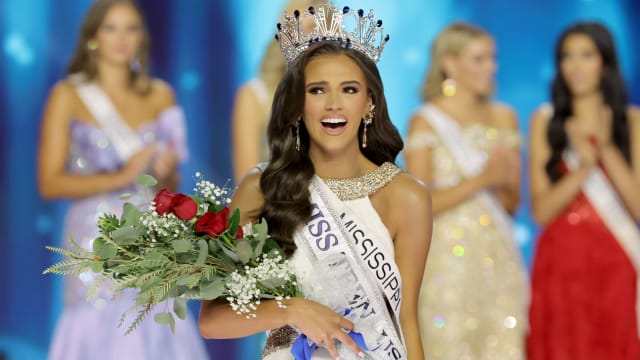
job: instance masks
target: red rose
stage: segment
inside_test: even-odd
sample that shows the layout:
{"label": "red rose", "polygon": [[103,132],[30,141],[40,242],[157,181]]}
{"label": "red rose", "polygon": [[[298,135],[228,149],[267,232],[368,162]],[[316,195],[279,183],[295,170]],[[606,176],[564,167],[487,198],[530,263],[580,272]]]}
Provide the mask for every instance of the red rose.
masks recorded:
{"label": "red rose", "polygon": [[227,229],[228,225],[229,209],[226,207],[219,212],[215,213],[210,211],[206,213],[195,223],[194,227],[195,231],[200,233],[204,233],[212,237],[216,237],[222,233]]}
{"label": "red rose", "polygon": [[244,237],[244,235],[243,230],[241,226],[238,226],[237,235],[236,234],[236,239],[240,239]]}
{"label": "red rose", "polygon": [[189,197],[183,194],[176,194],[167,189],[163,189],[155,196],[154,200],[156,211],[160,216],[170,212],[174,214],[179,218],[183,220],[189,220],[196,216],[197,212],[197,203]]}
{"label": "red rose", "polygon": [[176,194],[167,189],[163,189],[159,192],[158,192],[154,199],[155,206],[157,214],[163,215],[171,210],[171,204],[173,198]]}
{"label": "red rose", "polygon": [[180,219],[185,220],[189,220],[193,218],[197,215],[198,207],[196,202],[188,196],[181,194],[176,194],[173,198],[170,205],[170,211],[174,214]]}

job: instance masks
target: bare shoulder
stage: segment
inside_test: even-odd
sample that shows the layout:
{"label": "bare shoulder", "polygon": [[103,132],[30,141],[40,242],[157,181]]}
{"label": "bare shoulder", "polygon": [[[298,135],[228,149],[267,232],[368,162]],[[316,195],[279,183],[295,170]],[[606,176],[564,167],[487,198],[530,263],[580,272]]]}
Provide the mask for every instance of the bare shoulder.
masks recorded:
{"label": "bare shoulder", "polygon": [[240,86],[236,93],[236,102],[243,105],[250,104],[258,104],[258,97],[255,91],[250,82],[247,82]]}
{"label": "bare shoulder", "polygon": [[49,100],[55,99],[57,101],[69,102],[73,102],[77,97],[74,85],[68,80],[60,80],[54,84],[49,93]]}
{"label": "bare shoulder", "polygon": [[252,220],[254,216],[260,213],[264,203],[264,197],[260,187],[260,181],[262,173],[263,172],[256,168],[247,173],[241,180],[232,197],[232,208],[240,208],[244,222]]}
{"label": "bare shoulder", "polygon": [[428,120],[423,113],[416,111],[411,116],[409,120],[409,132],[412,132],[424,130],[432,130]]}
{"label": "bare shoulder", "polygon": [[76,93],[74,84],[67,80],[60,80],[52,87],[48,95],[45,112],[48,113],[62,114],[66,115],[53,117],[60,120],[68,120],[68,116],[71,116],[76,109],[79,102],[79,99]]}
{"label": "bare shoulder", "polygon": [[505,103],[497,102],[492,102],[491,104],[492,120],[496,128],[503,128],[516,129],[518,126],[517,114],[515,110],[509,105]]}
{"label": "bare shoulder", "polygon": [[546,131],[546,130],[551,119],[553,114],[553,107],[548,103],[544,103],[539,106],[534,111],[531,116],[530,123],[530,127],[531,131]]}
{"label": "bare shoulder", "polygon": [[387,191],[392,207],[396,210],[403,212],[417,210],[426,207],[430,207],[431,201],[430,193],[425,184],[407,172],[400,172],[387,186],[388,190]]}
{"label": "bare shoulder", "polygon": [[632,105],[628,107],[628,118],[631,125],[632,126],[636,128],[640,128],[640,107],[633,105]]}
{"label": "bare shoulder", "polygon": [[176,100],[174,91],[172,87],[168,83],[163,80],[154,77],[151,81],[151,90],[150,94],[152,102],[161,110],[171,106],[175,105]]}

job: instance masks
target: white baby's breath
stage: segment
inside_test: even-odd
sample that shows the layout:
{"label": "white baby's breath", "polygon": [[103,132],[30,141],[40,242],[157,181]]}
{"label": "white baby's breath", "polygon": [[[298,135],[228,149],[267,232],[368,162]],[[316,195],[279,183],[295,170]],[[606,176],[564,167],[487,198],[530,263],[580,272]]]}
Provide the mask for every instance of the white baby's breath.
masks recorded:
{"label": "white baby's breath", "polygon": [[[260,297],[261,291],[259,287],[262,281],[278,279],[285,283],[291,280],[294,275],[287,261],[279,255],[272,257],[264,255],[256,259],[260,262],[254,267],[245,266],[243,275],[237,271],[231,274],[231,280],[226,284],[228,291],[228,295],[227,300],[234,311],[239,315],[243,315],[247,318],[252,318],[256,317],[255,311],[260,303]],[[277,295],[274,298],[280,308],[287,308],[282,301],[290,299],[290,296],[283,296]]]}

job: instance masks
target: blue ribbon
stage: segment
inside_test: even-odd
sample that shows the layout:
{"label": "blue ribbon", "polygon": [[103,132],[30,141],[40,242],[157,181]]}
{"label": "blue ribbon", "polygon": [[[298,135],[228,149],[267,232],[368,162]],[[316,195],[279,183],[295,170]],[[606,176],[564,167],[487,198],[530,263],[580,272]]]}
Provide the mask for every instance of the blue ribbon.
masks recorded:
{"label": "blue ribbon", "polygon": [[[296,339],[291,349],[291,352],[295,359],[296,360],[310,360],[312,355],[313,351],[317,349],[318,345],[314,343],[309,341],[306,335],[300,334]],[[368,351],[368,349],[364,341],[362,334],[351,330],[348,334],[361,349]]]}

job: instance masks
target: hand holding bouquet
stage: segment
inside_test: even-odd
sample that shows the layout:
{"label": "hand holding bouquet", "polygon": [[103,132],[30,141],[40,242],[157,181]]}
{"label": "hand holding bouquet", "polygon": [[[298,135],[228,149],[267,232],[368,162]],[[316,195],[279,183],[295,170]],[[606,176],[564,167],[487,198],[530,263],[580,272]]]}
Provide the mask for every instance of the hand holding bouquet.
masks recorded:
{"label": "hand holding bouquet", "polygon": [[[153,307],[170,299],[174,300],[173,312],[158,313],[155,317],[156,322],[170,325],[173,331],[175,321],[173,314],[182,319],[186,317],[187,299],[204,300],[226,300],[239,315],[253,317],[261,299],[281,299],[301,295],[296,279],[276,242],[269,236],[266,221],[239,226],[240,217],[238,209],[231,211],[227,206],[230,202],[228,189],[217,186],[196,173],[195,194],[177,194],[165,189],[160,191],[145,209],[130,203],[125,203],[121,217],[107,213],[100,217],[97,224],[101,235],[94,240],[92,250],[84,249],[71,239],[74,249],[46,247],[64,256],[64,260],[46,269],[44,273],[78,276],[88,271],[98,273],[98,279],[87,293],[89,299],[105,281],[111,281],[114,296],[129,288],[138,290],[135,304],[130,310],[138,309],[138,314],[129,327],[127,333],[135,329]],[[152,177],[145,175],[138,180],[140,184],[151,187],[157,183]],[[125,320],[127,312],[120,319]]]}

